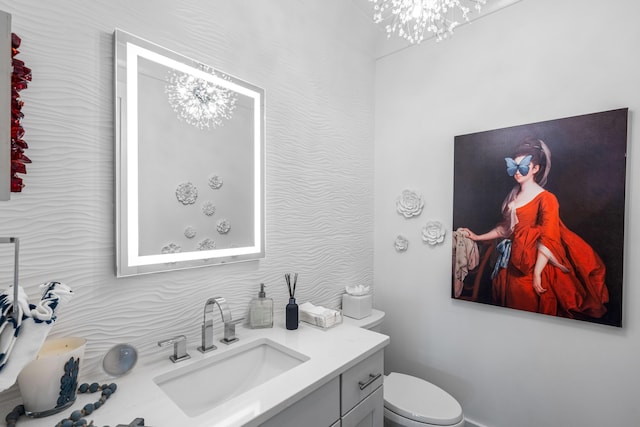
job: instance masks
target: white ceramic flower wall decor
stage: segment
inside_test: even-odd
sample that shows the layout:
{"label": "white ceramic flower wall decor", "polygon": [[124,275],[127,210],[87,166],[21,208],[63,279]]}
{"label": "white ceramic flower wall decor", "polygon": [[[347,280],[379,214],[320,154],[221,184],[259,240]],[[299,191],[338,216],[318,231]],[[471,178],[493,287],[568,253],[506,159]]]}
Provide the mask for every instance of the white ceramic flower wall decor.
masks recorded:
{"label": "white ceramic flower wall decor", "polygon": [[401,253],[403,253],[407,251],[409,244],[409,243],[408,239],[401,235],[398,235],[395,240],[394,245],[396,252]]}
{"label": "white ceramic flower wall decor", "polygon": [[161,253],[164,254],[177,253],[182,252],[182,248],[178,245],[174,243],[170,243],[161,248]]}
{"label": "white ceramic flower wall decor", "polygon": [[221,188],[223,184],[223,180],[220,176],[216,175],[214,175],[210,177],[208,181],[210,188],[216,190]]}
{"label": "white ceramic flower wall decor", "polygon": [[424,202],[421,195],[411,190],[405,189],[402,193],[402,195],[397,199],[396,204],[397,212],[402,215],[406,218],[410,218],[421,214],[424,204]]}
{"label": "white ceramic flower wall decor", "polygon": [[197,233],[194,227],[191,226],[187,226],[184,231],[184,236],[190,239],[191,239],[195,237]]}
{"label": "white ceramic flower wall decor", "polygon": [[215,241],[209,238],[205,238],[205,239],[198,243],[197,249],[200,251],[212,250],[216,248],[216,246]]}
{"label": "white ceramic flower wall decor", "polygon": [[436,245],[444,242],[446,231],[442,223],[438,221],[428,221],[422,229],[422,238],[424,242],[430,245]]}
{"label": "white ceramic flower wall decor", "polygon": [[175,192],[177,200],[184,205],[194,204],[198,196],[198,191],[195,185],[190,182],[185,182],[187,183],[182,183],[178,185]]}
{"label": "white ceramic flower wall decor", "polygon": [[230,222],[226,219],[222,219],[220,220],[219,220],[216,226],[216,228],[219,234],[227,234],[230,230]]}
{"label": "white ceramic flower wall decor", "polygon": [[216,207],[215,206],[212,202],[208,201],[202,204],[202,212],[207,216],[212,216],[214,215],[216,211]]}

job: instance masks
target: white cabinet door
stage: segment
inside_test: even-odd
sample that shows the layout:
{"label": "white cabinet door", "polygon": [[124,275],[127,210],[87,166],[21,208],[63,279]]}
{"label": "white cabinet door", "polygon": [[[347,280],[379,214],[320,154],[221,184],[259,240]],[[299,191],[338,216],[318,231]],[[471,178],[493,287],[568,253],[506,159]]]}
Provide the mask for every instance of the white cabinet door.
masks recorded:
{"label": "white cabinet door", "polygon": [[342,417],[342,427],[383,427],[384,419],[384,404],[383,387],[379,387],[374,392],[361,402],[345,415]]}
{"label": "white cabinet door", "polygon": [[264,423],[260,427],[324,427],[333,426],[338,419],[338,427],[339,427],[340,411],[340,378],[336,377],[331,381],[300,400],[296,402]]}

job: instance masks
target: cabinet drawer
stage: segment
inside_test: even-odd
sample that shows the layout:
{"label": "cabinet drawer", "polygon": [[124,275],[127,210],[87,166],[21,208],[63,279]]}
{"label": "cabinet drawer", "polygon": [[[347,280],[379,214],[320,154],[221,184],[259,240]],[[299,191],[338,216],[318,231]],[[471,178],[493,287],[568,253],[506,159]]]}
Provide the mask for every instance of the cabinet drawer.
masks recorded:
{"label": "cabinet drawer", "polygon": [[384,359],[383,350],[380,350],[374,354],[342,374],[341,395],[341,414],[343,415],[350,411],[351,409],[375,390],[383,384],[383,367]]}

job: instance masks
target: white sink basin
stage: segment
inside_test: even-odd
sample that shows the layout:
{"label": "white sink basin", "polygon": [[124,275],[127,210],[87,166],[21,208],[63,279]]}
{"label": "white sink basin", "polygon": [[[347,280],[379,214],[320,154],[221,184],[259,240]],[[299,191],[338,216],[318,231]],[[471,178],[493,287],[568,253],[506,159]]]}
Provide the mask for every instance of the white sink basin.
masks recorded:
{"label": "white sink basin", "polygon": [[155,377],[154,381],[182,410],[188,416],[195,417],[226,401],[247,391],[299,365],[310,358],[304,355],[270,340],[265,338],[245,344],[235,344],[235,347],[219,355],[212,355],[202,360]]}

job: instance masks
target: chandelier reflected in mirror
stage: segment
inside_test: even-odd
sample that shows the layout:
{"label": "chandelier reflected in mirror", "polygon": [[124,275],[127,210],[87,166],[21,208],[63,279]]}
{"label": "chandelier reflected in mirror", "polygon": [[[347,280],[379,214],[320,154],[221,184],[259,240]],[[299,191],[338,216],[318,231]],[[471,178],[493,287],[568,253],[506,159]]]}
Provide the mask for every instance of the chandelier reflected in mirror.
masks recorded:
{"label": "chandelier reflected in mirror", "polygon": [[460,24],[460,20],[469,21],[468,13],[472,10],[467,5],[473,6],[476,11],[480,12],[482,5],[486,4],[486,0],[368,0],[374,3],[374,13],[373,18],[375,23],[384,23],[388,37],[394,34],[404,38],[413,44],[419,44],[429,32],[435,35],[437,42],[448,38],[456,27]]}
{"label": "chandelier reflected in mirror", "polygon": [[228,81],[232,80],[226,74],[220,73],[209,67],[202,65],[201,70],[206,73],[207,78],[198,77],[191,74],[173,70],[168,74],[165,89],[170,105],[180,119],[200,129],[212,129],[223,125],[225,121],[231,118],[236,106],[237,93],[213,82],[222,79]]}

